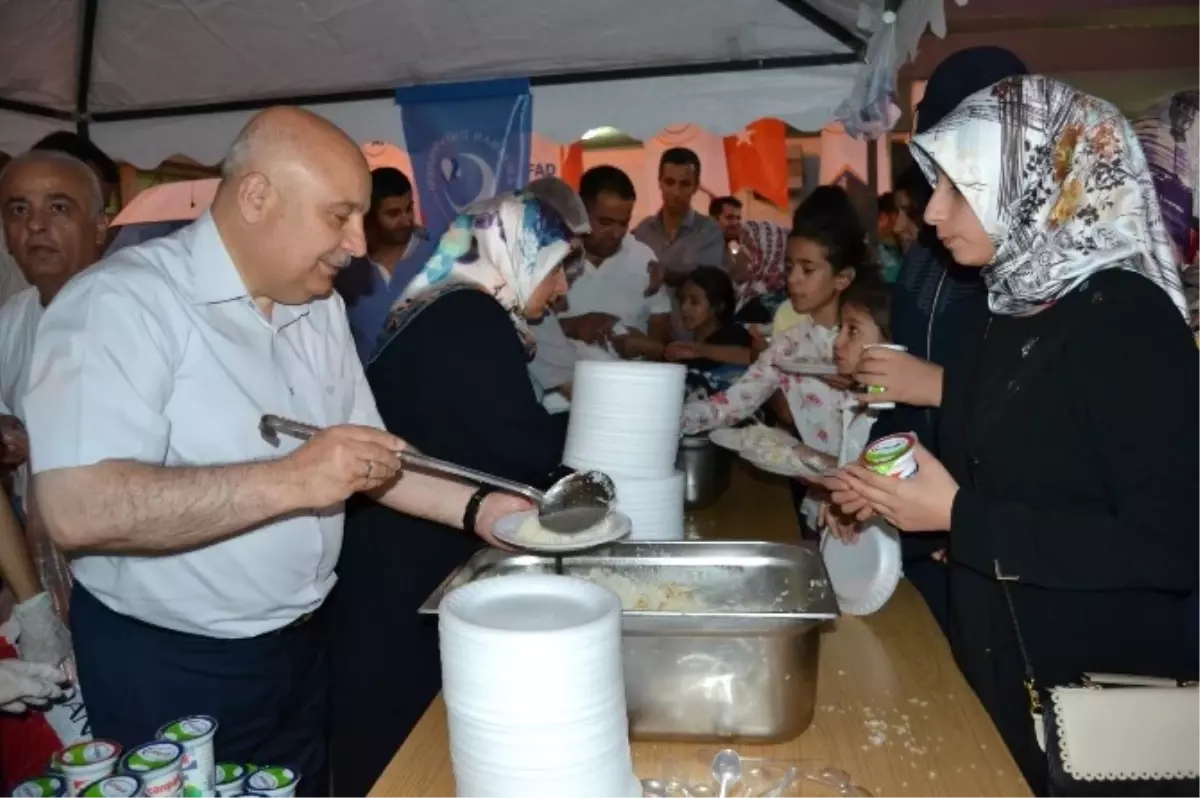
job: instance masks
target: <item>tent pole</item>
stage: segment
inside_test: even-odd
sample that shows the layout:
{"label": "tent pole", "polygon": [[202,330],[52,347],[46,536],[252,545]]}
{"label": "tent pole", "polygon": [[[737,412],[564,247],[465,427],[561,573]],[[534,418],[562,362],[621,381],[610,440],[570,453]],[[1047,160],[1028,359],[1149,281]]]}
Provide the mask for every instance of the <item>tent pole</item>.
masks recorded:
{"label": "tent pole", "polygon": [[0,110],[10,111],[31,116],[70,122],[75,120],[75,114],[71,111],[65,111],[36,104],[23,102],[0,97]]}
{"label": "tent pole", "polygon": [[848,48],[860,57],[865,50],[866,42],[853,31],[848,29],[805,0],[777,0],[778,3],[810,23]]}
{"label": "tent pole", "polygon": [[[856,52],[831,54],[736,60],[730,61],[537,76],[530,77],[531,86],[561,85],[746,71],[808,68],[859,63],[862,59]],[[316,105],[395,98],[395,87],[389,88],[307,95],[284,96],[137,110],[90,113],[90,122],[100,122],[157,119],[202,114],[254,111],[276,105]]]}
{"label": "tent pole", "polygon": [[75,116],[77,131],[82,138],[89,139],[89,127],[88,107],[98,7],[99,0],[84,0],[81,42],[77,78]]}

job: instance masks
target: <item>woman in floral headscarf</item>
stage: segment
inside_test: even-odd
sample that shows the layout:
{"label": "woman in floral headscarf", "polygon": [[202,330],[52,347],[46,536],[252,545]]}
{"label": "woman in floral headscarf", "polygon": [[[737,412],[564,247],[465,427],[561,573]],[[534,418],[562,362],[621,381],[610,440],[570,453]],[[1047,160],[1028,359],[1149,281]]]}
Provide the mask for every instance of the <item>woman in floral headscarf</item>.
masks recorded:
{"label": "woman in floral headscarf", "polygon": [[[554,209],[547,198],[525,193],[508,195],[474,206],[452,224],[432,258],[409,286],[389,318],[381,345],[364,370],[387,428],[429,455],[527,484],[542,485],[561,461],[564,433],[536,398],[527,367],[536,347],[528,325],[568,290],[564,269],[579,246],[562,213]],[[330,623],[333,689],[332,758],[336,795],[365,795],[441,686],[436,621],[417,615],[418,607],[445,577],[477,550],[474,536],[363,503],[349,506]]]}
{"label": "woman in floral headscarf", "polygon": [[941,392],[940,461],[918,447],[918,473],[908,480],[888,480],[853,466],[838,477],[835,499],[847,513],[882,515],[906,532],[949,530],[950,640],[957,662],[992,717],[1030,784],[1041,795],[1048,789],[1044,758],[1035,739],[1013,613],[1037,681],[1045,687],[1077,681],[1084,671],[1190,677],[1185,595],[1197,589],[1200,377],[1175,264],[1144,156],[1129,125],[1114,107],[1054,81],[1033,76],[1008,79],[971,96],[934,128],[913,138],[913,155],[936,187],[925,214],[959,265],[981,267],[991,313],[977,334],[976,356],[945,369]]}

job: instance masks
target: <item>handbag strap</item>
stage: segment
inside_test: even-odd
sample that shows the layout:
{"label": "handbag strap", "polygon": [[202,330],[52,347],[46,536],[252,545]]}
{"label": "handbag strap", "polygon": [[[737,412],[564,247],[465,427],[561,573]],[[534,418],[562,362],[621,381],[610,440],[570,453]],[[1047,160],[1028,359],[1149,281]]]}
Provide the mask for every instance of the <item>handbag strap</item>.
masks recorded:
{"label": "handbag strap", "polygon": [[1041,717],[1043,713],[1043,706],[1039,692],[1032,662],[1020,626],[1013,598],[1008,583],[1013,581],[1017,581],[1017,577],[1007,576],[1001,573],[999,562],[994,560],[996,578],[1001,587],[1012,622],[1018,649],[1022,661],[1025,679],[1023,683],[1027,693],[1031,713],[1036,717]]}

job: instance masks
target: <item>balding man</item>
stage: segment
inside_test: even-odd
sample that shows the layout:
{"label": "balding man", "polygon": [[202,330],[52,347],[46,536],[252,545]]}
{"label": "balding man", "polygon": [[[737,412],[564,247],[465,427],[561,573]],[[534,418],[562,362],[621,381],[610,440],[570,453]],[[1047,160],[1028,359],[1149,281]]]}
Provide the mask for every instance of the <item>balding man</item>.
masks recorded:
{"label": "balding man", "polygon": [[[72,282],[45,313],[36,345],[27,408],[34,493],[55,542],[76,553],[71,616],[77,663],[94,734],[130,745],[152,738],[158,725],[184,715],[210,714],[220,722],[215,748],[224,761],[286,764],[305,774],[300,789],[324,795],[326,680],[321,605],[332,587],[342,538],[343,501],[354,492],[368,492],[391,508],[489,536],[494,519],[529,505],[516,498],[414,472],[396,473],[403,442],[384,432],[332,280],[352,257],[364,254],[363,216],[371,196],[368,168],[358,147],[325,119],[294,108],[275,108],[256,116],[233,144],[210,212],[173,236],[121,250]],[[257,433],[260,417],[269,412],[327,428],[302,445],[290,440],[275,450]]]}

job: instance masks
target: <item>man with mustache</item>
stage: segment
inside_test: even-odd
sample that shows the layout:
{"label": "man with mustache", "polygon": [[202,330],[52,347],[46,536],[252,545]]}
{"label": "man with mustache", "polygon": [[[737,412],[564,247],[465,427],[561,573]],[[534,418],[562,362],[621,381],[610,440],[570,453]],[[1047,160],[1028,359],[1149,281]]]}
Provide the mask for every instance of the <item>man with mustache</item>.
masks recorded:
{"label": "man with mustache", "polygon": [[[71,620],[78,669],[94,735],[131,745],[153,738],[160,724],[199,713],[218,719],[215,747],[223,761],[285,764],[302,774],[301,794],[329,794],[325,764],[326,668],[322,605],[334,583],[343,530],[343,502],[360,491],[395,509],[490,537],[495,518],[529,506],[524,500],[414,472],[398,473],[404,442],[385,432],[332,281],[352,257],[365,254],[363,219],[370,201],[370,174],[359,147],[326,119],[299,109],[279,107],[262,112],[247,125],[225,156],[222,183],[208,214],[174,235],[119,251],[72,282],[48,309],[39,330],[26,408],[36,502],[54,542],[75,554]],[[303,444],[288,439],[275,449],[258,434],[262,414],[278,414],[325,428]]]}

